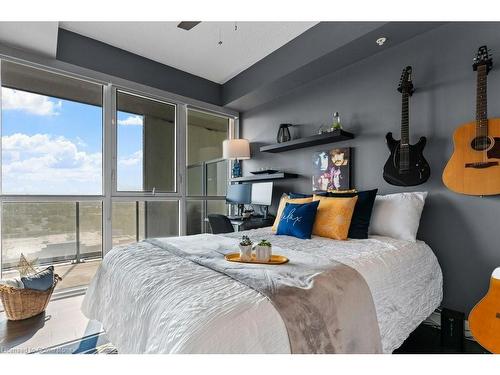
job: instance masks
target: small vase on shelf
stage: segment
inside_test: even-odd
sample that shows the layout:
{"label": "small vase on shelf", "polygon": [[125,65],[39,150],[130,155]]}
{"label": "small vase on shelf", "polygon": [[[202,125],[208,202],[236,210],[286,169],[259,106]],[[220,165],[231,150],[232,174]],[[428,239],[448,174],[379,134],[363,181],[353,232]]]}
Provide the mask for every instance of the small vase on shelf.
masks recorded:
{"label": "small vase on shelf", "polygon": [[292,125],[293,124],[280,124],[279,130],[277,136],[277,143],[281,143],[290,141],[291,139],[291,135],[289,129]]}
{"label": "small vase on shelf", "polygon": [[331,131],[337,131],[342,129],[341,121],[340,120],[340,116],[339,112],[335,112],[333,116],[333,119],[330,132]]}

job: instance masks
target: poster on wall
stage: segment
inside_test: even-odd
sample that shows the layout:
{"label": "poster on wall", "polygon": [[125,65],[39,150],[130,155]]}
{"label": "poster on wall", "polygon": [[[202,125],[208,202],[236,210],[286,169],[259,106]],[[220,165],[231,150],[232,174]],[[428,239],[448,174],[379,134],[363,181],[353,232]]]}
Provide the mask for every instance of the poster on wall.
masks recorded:
{"label": "poster on wall", "polygon": [[336,192],[334,191],[351,190],[351,149],[347,147],[345,148],[338,148],[328,151],[324,151],[316,152],[313,156],[313,191]]}

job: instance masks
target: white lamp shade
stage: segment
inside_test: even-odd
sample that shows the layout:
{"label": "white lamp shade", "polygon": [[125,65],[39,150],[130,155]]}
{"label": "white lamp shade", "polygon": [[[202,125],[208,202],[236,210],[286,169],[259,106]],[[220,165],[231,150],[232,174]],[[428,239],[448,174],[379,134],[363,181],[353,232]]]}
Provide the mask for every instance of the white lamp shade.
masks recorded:
{"label": "white lamp shade", "polygon": [[237,159],[239,160],[250,159],[250,150],[249,141],[245,139],[228,139],[223,141],[223,158],[231,160]]}

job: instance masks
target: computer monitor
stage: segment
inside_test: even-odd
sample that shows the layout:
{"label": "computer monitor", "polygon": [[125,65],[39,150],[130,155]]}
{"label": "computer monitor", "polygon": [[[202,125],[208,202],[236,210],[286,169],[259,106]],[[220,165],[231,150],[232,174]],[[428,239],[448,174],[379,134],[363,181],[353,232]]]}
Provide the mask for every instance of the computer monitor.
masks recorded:
{"label": "computer monitor", "polygon": [[267,206],[270,206],[272,202],[273,182],[265,182],[263,183],[256,183],[252,184],[251,193],[251,204]]}
{"label": "computer monitor", "polygon": [[237,205],[246,204],[251,204],[251,196],[252,184],[232,184],[228,186],[226,196],[226,202],[230,204],[239,204]]}

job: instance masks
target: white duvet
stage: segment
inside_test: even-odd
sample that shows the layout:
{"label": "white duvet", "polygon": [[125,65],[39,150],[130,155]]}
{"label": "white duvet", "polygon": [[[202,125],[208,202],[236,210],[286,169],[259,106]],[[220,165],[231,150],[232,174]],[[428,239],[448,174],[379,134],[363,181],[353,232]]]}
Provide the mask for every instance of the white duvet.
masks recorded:
{"label": "white duvet", "polygon": [[[286,328],[279,314],[268,299],[252,289],[224,275],[173,255],[146,242],[114,249],[107,255],[88,289],[81,309],[87,317],[102,322],[108,337],[121,353],[291,353]],[[431,249],[423,242],[414,243],[383,237],[373,236],[366,240],[339,241],[318,237],[308,240],[301,240],[293,237],[273,235],[269,227],[245,232],[253,239],[268,239],[277,247],[320,253],[357,270],[365,279],[373,295],[384,353],[390,353],[401,345],[411,332],[439,306],[442,298],[442,273],[436,258]],[[211,235],[192,236],[169,238],[168,242],[185,250],[195,252],[202,248],[217,246]],[[240,232],[227,235],[227,246],[235,246],[235,238],[241,236]]]}

